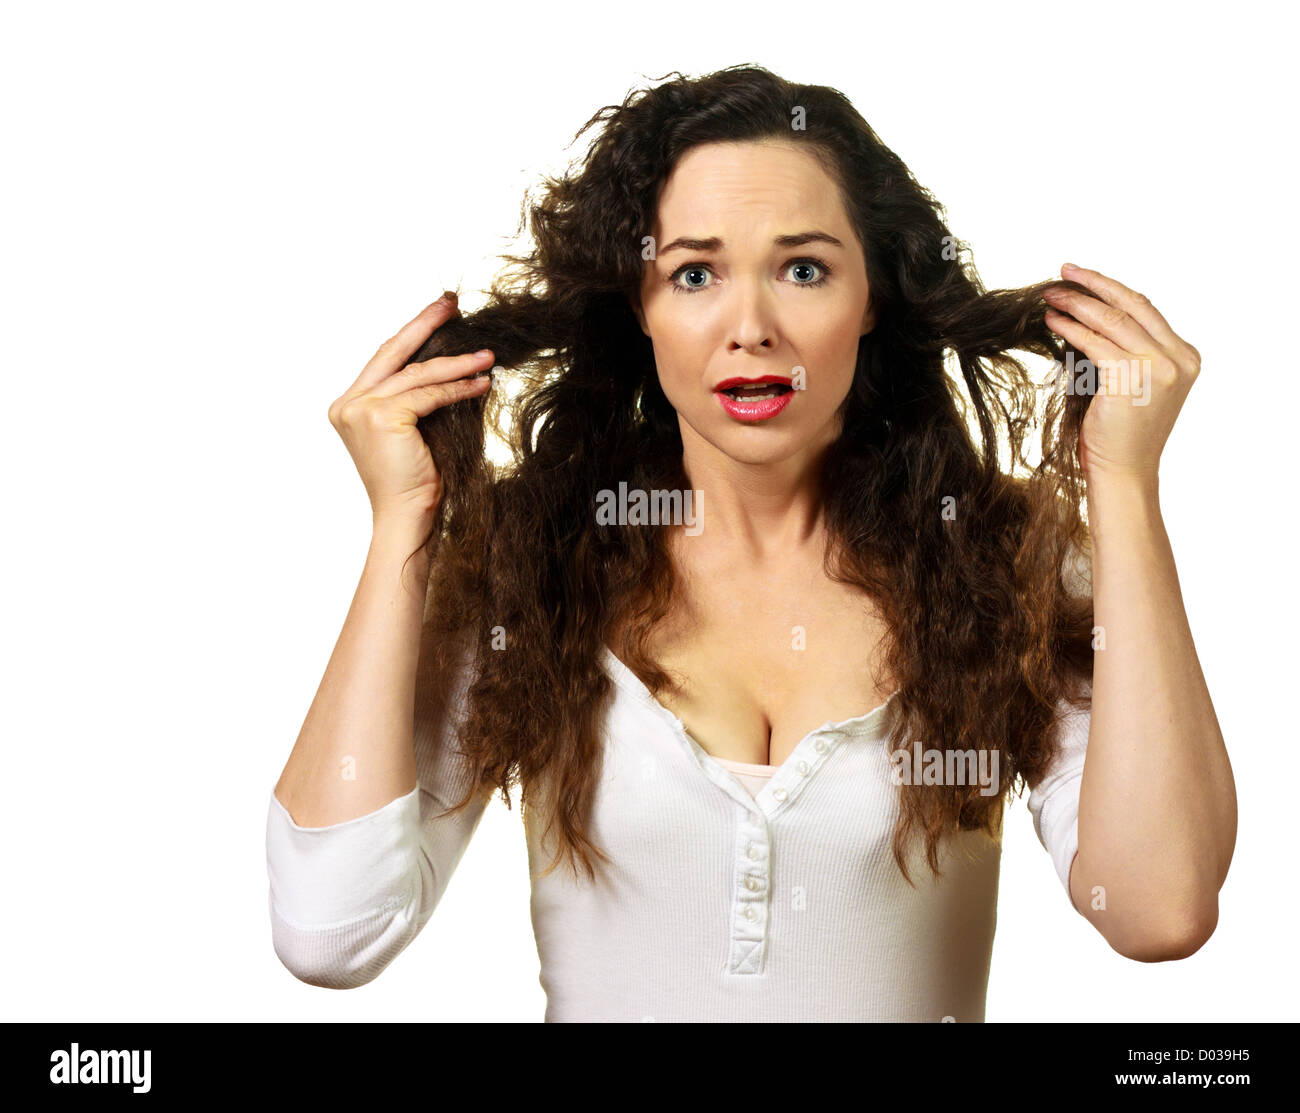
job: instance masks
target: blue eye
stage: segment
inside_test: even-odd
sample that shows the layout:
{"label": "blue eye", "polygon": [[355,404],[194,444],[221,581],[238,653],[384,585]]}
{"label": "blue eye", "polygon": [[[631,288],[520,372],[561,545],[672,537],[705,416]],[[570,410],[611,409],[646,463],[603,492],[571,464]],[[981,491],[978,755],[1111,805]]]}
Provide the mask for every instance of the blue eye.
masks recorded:
{"label": "blue eye", "polygon": [[797,269],[805,273],[819,270],[823,274],[818,278],[797,278],[794,284],[805,286],[817,286],[823,284],[830,272],[829,267],[815,260],[805,259],[791,262],[786,269],[791,270]]}
{"label": "blue eye", "polygon": [[[693,293],[709,288],[707,277],[712,271],[708,264],[696,262],[683,265],[673,272],[667,280],[674,293]],[[784,268],[786,272],[795,271],[797,275],[790,285],[805,287],[815,287],[824,285],[833,269],[822,260],[814,258],[802,258],[789,261]],[[678,279],[687,278],[686,284],[682,284]],[[820,272],[820,277],[816,277],[814,272]]]}
{"label": "blue eye", "polygon": [[669,280],[675,291],[692,292],[696,290],[706,288],[706,283],[689,283],[685,286],[678,284],[676,280],[682,276],[703,275],[710,273],[707,265],[695,263],[696,264],[687,264],[676,270]]}

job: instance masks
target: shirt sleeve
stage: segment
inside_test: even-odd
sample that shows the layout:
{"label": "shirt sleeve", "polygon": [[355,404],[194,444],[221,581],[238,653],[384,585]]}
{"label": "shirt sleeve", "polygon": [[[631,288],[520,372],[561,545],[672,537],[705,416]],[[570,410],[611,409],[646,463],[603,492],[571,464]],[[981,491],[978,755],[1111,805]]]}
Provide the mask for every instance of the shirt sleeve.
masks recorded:
{"label": "shirt sleeve", "polygon": [[454,744],[464,717],[468,684],[468,654],[463,654],[444,713],[435,721],[417,705],[414,736],[417,787],[370,813],[326,827],[300,827],[272,791],[267,817],[266,846],[273,948],[283,964],[298,980],[326,988],[355,988],[373,980],[406,948],[429,920],[482,817],[490,791],[481,793],[460,812],[438,815],[460,799],[472,776],[472,768]]}
{"label": "shirt sleeve", "polygon": [[[1053,729],[1059,750],[1044,776],[1030,788],[1027,802],[1038,838],[1049,854],[1068,896],[1070,871],[1078,846],[1078,811],[1080,790],[1090,729],[1091,711],[1076,708],[1063,700],[1058,705],[1058,720]],[[1082,691],[1090,696],[1091,686],[1085,681],[1081,681]]]}

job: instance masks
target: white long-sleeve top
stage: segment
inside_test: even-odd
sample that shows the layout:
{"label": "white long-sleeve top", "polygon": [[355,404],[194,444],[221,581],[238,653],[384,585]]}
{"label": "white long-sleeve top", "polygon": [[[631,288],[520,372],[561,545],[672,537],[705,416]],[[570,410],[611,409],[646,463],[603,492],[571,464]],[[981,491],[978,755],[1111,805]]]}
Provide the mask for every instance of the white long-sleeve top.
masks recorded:
{"label": "white long-sleeve top", "polygon": [[[588,836],[613,859],[594,883],[562,866],[541,878],[556,844],[541,841],[542,818],[531,806],[524,815],[532,886],[530,908],[546,999],[545,1021],[983,1021],[1002,843],[980,832],[963,832],[940,843],[941,878],[934,880],[918,847],[908,861],[915,889],[899,873],[891,845],[900,791],[884,746],[892,700],[857,718],[824,724],[801,739],[787,760],[750,790],[689,736],[683,725],[612,652],[604,648],[601,662],[617,686],[603,728],[604,762]],[[304,982],[333,989],[361,986],[382,972],[429,921],[482,816],[488,794],[453,815],[437,816],[462,795],[470,769],[453,744],[467,685],[463,668],[453,687],[452,713],[440,728],[416,718],[417,787],[367,815],[326,827],[301,827],[272,794],[266,829],[273,948],[287,969]],[[1066,890],[1077,843],[1077,808],[1091,715],[1062,705],[1060,757],[1027,797],[1036,830]]]}

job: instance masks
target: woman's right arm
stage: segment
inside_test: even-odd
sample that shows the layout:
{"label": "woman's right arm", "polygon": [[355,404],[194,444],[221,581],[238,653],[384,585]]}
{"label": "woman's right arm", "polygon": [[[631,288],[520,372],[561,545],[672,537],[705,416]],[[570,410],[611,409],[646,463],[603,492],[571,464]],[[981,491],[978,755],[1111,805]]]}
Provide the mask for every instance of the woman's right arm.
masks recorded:
{"label": "woman's right arm", "polygon": [[[322,732],[320,766],[303,765],[315,805],[349,814],[337,820],[292,814],[277,791],[271,794],[267,818],[266,845],[273,947],[282,964],[300,981],[325,988],[352,989],[373,980],[413,941],[433,914],[484,813],[488,794],[482,793],[459,812],[443,812],[464,795],[473,771],[456,747],[473,660],[467,639],[453,657],[457,663],[451,677],[433,676],[422,657],[415,689],[413,725],[389,752],[376,745],[393,735],[369,737],[362,720],[353,739],[345,729]],[[373,614],[378,628],[403,624],[386,610],[384,580],[375,572],[373,593],[366,588],[370,562],[353,606],[353,615]],[[375,714],[412,720],[411,700],[374,702]],[[375,643],[378,658],[410,647],[391,636],[385,646],[377,635]],[[406,690],[406,681],[377,676],[375,691]],[[359,753],[354,780],[342,775]],[[375,662],[367,662],[358,672],[365,675]],[[339,645],[349,644],[346,628]],[[358,788],[369,778],[375,785]]]}
{"label": "woman's right arm", "polygon": [[367,559],[347,617],[295,745],[272,793],[268,814],[267,847],[273,939],[278,956],[294,975],[312,984],[344,989],[370,981],[411,941],[427,921],[482,814],[486,796],[455,815],[433,814],[460,795],[468,772],[452,751],[467,679],[465,666],[449,677],[417,677],[430,562],[423,545],[443,494],[440,478],[415,423],[438,406],[483,393],[491,380],[471,377],[492,364],[482,355],[442,357],[409,366],[405,361],[454,310],[454,299],[439,299],[382,346],[354,385],[330,407],[330,418],[354,458],[373,505],[373,532]]}
{"label": "woman's right arm", "polygon": [[430,559],[422,547],[407,563],[407,557],[424,542],[418,523],[393,520],[376,523],[364,568],[343,628],[294,746],[274,790],[275,796],[298,824],[309,827],[327,826],[365,815],[415,788],[416,774],[412,742],[415,678]]}

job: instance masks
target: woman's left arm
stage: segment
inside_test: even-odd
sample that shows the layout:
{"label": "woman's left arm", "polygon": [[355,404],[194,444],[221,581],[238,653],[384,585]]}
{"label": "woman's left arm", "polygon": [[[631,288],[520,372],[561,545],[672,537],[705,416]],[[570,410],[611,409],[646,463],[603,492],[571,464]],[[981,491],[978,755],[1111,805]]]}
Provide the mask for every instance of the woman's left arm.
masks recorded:
{"label": "woman's left arm", "polygon": [[1096,367],[1096,386],[1080,435],[1080,456],[1086,480],[1092,552],[1095,647],[1091,723],[1079,801],[1077,854],[1068,880],[1072,902],[1118,953],[1143,962],[1189,957],[1210,937],[1218,921],[1218,896],[1233,854],[1237,822],[1235,785],[1226,749],[1195,648],[1158,499],[1158,458],[1200,366],[1199,353],[1176,334],[1146,298],[1101,273],[1065,265],[1062,276],[1091,290],[1091,296],[1055,286],[1044,297],[1064,312],[1047,311],[1047,324]]}

